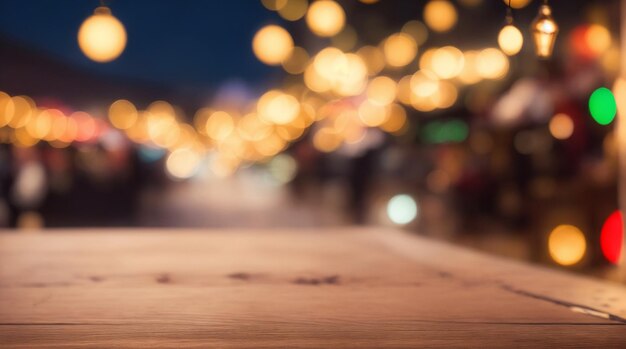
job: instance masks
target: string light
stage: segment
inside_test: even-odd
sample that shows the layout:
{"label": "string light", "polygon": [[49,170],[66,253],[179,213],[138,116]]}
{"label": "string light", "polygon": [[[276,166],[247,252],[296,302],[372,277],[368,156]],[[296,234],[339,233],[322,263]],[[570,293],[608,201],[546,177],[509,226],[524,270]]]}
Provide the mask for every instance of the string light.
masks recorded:
{"label": "string light", "polygon": [[531,24],[531,30],[535,46],[536,54],[539,58],[546,59],[550,58],[552,55],[554,46],[559,29],[557,24],[552,17],[552,11],[546,0],[544,0],[543,4],[540,8],[537,16]]}
{"label": "string light", "polygon": [[509,0],[507,8],[506,24],[499,33],[498,38],[498,43],[501,49],[506,55],[511,56],[516,55],[521,49],[523,45],[523,37],[521,32],[513,23],[513,18],[511,4],[511,0]]}
{"label": "string light", "polygon": [[84,54],[89,58],[94,61],[102,63],[109,62],[119,57],[124,50],[126,45],[127,39],[126,31],[123,25],[117,18],[112,15],[111,11],[108,7],[101,5],[95,9],[94,14],[86,19],[79,28],[78,37],[79,46]]}

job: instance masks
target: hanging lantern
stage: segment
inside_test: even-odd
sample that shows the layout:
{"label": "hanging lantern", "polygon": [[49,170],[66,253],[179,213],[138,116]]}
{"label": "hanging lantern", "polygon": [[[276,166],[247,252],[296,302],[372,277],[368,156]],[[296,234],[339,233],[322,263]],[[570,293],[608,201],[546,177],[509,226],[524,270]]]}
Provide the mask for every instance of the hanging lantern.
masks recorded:
{"label": "hanging lantern", "polygon": [[537,16],[531,24],[531,29],[537,56],[543,59],[547,59],[551,57],[559,28],[552,16],[551,8],[545,3],[540,8]]}

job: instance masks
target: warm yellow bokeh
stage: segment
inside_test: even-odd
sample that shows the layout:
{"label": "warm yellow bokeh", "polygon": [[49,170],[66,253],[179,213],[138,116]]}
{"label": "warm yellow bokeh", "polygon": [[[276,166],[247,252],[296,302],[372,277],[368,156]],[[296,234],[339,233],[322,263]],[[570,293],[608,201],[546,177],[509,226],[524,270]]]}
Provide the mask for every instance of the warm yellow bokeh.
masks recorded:
{"label": "warm yellow bokeh", "polygon": [[439,80],[434,73],[427,70],[418,70],[411,78],[410,83],[410,87],[413,95],[420,97],[429,97],[433,95],[438,92],[439,86]]}
{"label": "warm yellow bokeh", "polygon": [[548,245],[550,255],[555,262],[561,265],[568,266],[578,263],[584,256],[586,251],[586,240],[584,235],[581,230],[574,226],[570,225],[559,225],[549,234]]}
{"label": "warm yellow bokeh", "polygon": [[277,65],[290,57],[294,47],[293,39],[289,33],[282,27],[275,25],[267,25],[259,30],[254,36],[252,44],[253,51],[256,57],[262,62],[269,65]]}
{"label": "warm yellow bokeh", "polygon": [[224,140],[233,132],[235,123],[233,117],[229,114],[223,111],[218,111],[210,115],[205,125],[205,131],[208,136],[212,139],[219,142]]}
{"label": "warm yellow bokeh", "polygon": [[365,88],[368,70],[362,58],[356,54],[350,53],[345,54],[341,50],[331,47],[327,47],[318,53],[313,61],[305,71],[304,78],[305,83],[308,88],[316,92],[326,92],[331,91],[342,96],[352,96],[360,94]]}
{"label": "warm yellow bokeh", "polygon": [[430,70],[436,74],[440,79],[450,79],[459,75],[463,69],[464,65],[464,55],[460,50],[452,46],[447,46],[435,50],[431,57]]}
{"label": "warm yellow bokeh", "polygon": [[392,67],[403,67],[410,63],[415,57],[417,53],[417,43],[413,37],[404,33],[397,33],[388,37],[383,44],[383,51],[387,64]]}
{"label": "warm yellow bokeh", "polygon": [[323,152],[331,152],[335,150],[341,146],[342,142],[341,136],[336,133],[333,129],[328,127],[325,127],[320,129],[314,134],[313,139],[313,144],[316,149]]}
{"label": "warm yellow bokeh", "polygon": [[433,30],[439,32],[446,32],[452,29],[456,24],[458,15],[456,9],[452,3],[447,0],[431,0],[426,5],[424,9],[424,20],[428,27]]}
{"label": "warm yellow bokeh", "polygon": [[200,154],[188,148],[182,148],[174,151],[167,157],[166,166],[167,173],[174,179],[186,179],[192,177],[196,173],[201,160]]}
{"label": "warm yellow bokeh", "polygon": [[498,38],[498,43],[502,51],[506,54],[510,56],[517,54],[521,49],[523,45],[523,36],[521,32],[518,28],[510,24],[503,27],[499,33]]}
{"label": "warm yellow bokeh", "polygon": [[413,37],[416,42],[418,46],[423,44],[427,40],[428,36],[428,30],[424,24],[420,21],[416,20],[407,21],[403,26],[401,31]]}
{"label": "warm yellow bokeh", "polygon": [[477,71],[482,78],[487,79],[499,79],[504,77],[508,73],[509,67],[509,62],[507,57],[500,50],[493,48],[488,48],[483,50],[478,54],[476,63]]}
{"label": "warm yellow bokeh", "polygon": [[304,72],[309,61],[309,54],[304,48],[296,46],[293,49],[290,57],[286,59],[281,62],[283,69],[287,72],[291,74],[300,74]]}
{"label": "warm yellow bokeh", "polygon": [[369,101],[373,104],[380,105],[387,105],[391,103],[395,100],[396,96],[396,92],[397,86],[396,82],[392,79],[388,77],[384,76],[378,76],[370,81],[366,91],[367,97]]}
{"label": "warm yellow bokeh", "polygon": [[482,79],[481,75],[478,72],[477,67],[479,52],[480,51],[471,50],[464,52],[464,65],[463,69],[459,75],[458,78],[461,82],[468,85],[475,84],[481,81]]}
{"label": "warm yellow bokeh", "polygon": [[406,128],[407,122],[407,118],[405,109],[401,106],[397,104],[392,104],[387,107],[388,111],[388,116],[386,121],[380,125],[381,129],[387,132],[396,134],[399,133]]}
{"label": "warm yellow bokeh", "polygon": [[550,132],[554,138],[561,140],[568,139],[573,134],[574,128],[574,124],[570,116],[564,113],[560,113],[553,116],[549,123],[549,128]]}
{"label": "warm yellow bokeh", "polygon": [[266,122],[281,125],[287,124],[293,121],[297,117],[300,112],[300,105],[297,99],[293,96],[277,90],[272,90],[265,93],[259,100],[257,104],[257,113],[260,118]]}
{"label": "warm yellow bokeh", "polygon": [[596,24],[592,24],[589,28],[586,33],[586,37],[585,39],[589,47],[596,55],[600,55],[604,53],[611,47],[612,39],[609,31],[606,27]]}
{"label": "warm yellow bokeh", "polygon": [[375,104],[368,100],[364,100],[360,105],[358,109],[358,115],[360,120],[365,126],[372,127],[377,127],[381,125],[387,121],[389,115],[386,106]]}
{"label": "warm yellow bokeh", "polygon": [[381,49],[377,47],[373,46],[363,46],[355,53],[363,60],[367,67],[368,75],[377,75],[385,66],[385,57]]}
{"label": "warm yellow bokeh", "polygon": [[78,33],[78,42],[81,49],[86,56],[97,62],[108,62],[117,58],[124,50],[127,41],[127,37],[125,29],[122,23],[111,14],[110,10],[106,7],[98,7],[92,16],[88,17],[82,24]]}
{"label": "warm yellow bokeh", "polygon": [[285,4],[277,10],[280,16],[285,19],[291,21],[296,21],[302,18],[306,14],[308,7],[308,0],[284,0]]}
{"label": "warm yellow bokeh", "polygon": [[119,100],[110,105],[108,116],[110,121],[113,126],[119,129],[128,129],[134,125],[137,122],[138,114],[137,110],[134,105],[130,102],[126,100]]}
{"label": "warm yellow bokeh", "polygon": [[329,0],[320,0],[314,2],[310,5],[305,18],[308,26],[314,34],[323,37],[329,37],[335,35],[341,31],[345,24],[345,13],[342,7],[337,2]]}
{"label": "warm yellow bokeh", "polygon": [[515,9],[519,9],[524,7],[528,5],[533,0],[503,0],[503,1],[508,7],[509,3],[511,7]]}
{"label": "warm yellow bokeh", "polygon": [[288,0],[261,0],[262,5],[269,10],[273,11],[277,11],[286,6]]}

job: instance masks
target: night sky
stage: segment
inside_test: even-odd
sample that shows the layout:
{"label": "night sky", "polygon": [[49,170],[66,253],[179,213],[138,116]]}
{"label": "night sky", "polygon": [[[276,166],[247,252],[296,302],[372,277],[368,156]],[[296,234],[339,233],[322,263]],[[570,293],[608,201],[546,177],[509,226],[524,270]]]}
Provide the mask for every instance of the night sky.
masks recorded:
{"label": "night sky", "polygon": [[258,0],[201,1],[141,0],[110,0],[105,2],[126,27],[128,38],[126,50],[116,61],[103,64],[90,61],[79,49],[76,38],[78,29],[83,20],[90,15],[99,4],[97,0],[66,0],[60,1],[38,0],[0,0],[0,34],[19,44],[44,53],[85,70],[117,77],[138,79],[173,86],[190,86],[213,89],[226,81],[239,80],[256,86],[279,69],[265,66],[254,57],[251,48],[251,40],[256,30],[267,23],[281,23],[280,18],[274,13],[265,9]]}

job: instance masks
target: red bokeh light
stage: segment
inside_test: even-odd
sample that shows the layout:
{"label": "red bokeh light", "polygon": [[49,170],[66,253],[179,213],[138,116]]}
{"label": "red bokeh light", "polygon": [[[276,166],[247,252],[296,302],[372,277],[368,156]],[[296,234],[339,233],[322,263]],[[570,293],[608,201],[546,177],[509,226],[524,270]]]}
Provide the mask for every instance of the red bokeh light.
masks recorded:
{"label": "red bokeh light", "polygon": [[616,210],[607,218],[602,228],[600,240],[602,252],[607,260],[615,265],[619,262],[622,245],[623,235],[623,219],[620,211]]}

